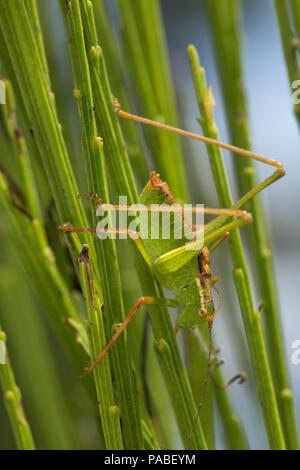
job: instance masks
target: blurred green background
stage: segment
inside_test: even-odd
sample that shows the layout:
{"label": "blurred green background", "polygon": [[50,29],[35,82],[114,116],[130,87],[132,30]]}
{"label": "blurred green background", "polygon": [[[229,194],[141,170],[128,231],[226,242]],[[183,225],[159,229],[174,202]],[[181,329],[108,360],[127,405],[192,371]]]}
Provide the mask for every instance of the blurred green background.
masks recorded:
{"label": "blurred green background", "polygon": [[[300,202],[299,182],[300,152],[298,131],[293,113],[288,79],[273,4],[268,0],[244,0],[242,21],[244,78],[248,101],[249,115],[253,151],[282,161],[287,172],[286,177],[265,191],[263,198],[272,232],[277,280],[286,353],[294,392],[297,420],[300,424],[300,365],[291,364],[292,342],[300,338],[298,287],[300,276],[299,224],[298,209]],[[5,222],[0,216],[0,321],[8,336],[10,356],[18,383],[23,393],[23,404],[38,448],[61,449],[98,447],[97,425],[83,386],[57,338],[44,310],[26,278],[19,260],[18,251],[6,234]],[[229,141],[223,102],[210,28],[204,0],[162,0],[161,5],[182,127],[199,133],[198,112],[189,65],[185,49],[191,43],[196,45],[208,82],[212,87],[216,105],[214,117],[220,132],[220,140]],[[222,309],[214,325],[215,344],[222,347],[221,357],[225,359],[223,374],[228,378],[241,371],[246,371],[249,377],[243,386],[232,385],[230,392],[237,411],[247,425],[247,435],[251,449],[268,447],[256,396],[249,360],[244,347],[245,337],[231,274],[231,261],[227,246],[222,246],[213,257],[213,272],[219,275],[222,298]],[[86,192],[83,176],[81,153],[81,127],[73,94],[73,86],[67,45],[68,39],[58,3],[54,0],[38,0],[43,33],[52,82],[59,113],[70,150],[73,165],[79,178],[79,188]],[[205,148],[202,144],[185,140],[183,142],[193,201],[214,207],[218,205]],[[3,401],[0,399],[0,449],[16,448]],[[107,4],[117,35],[120,36],[121,21],[115,2],[109,0]],[[221,418],[216,413],[216,448],[224,448],[225,442],[219,423]],[[230,154],[225,152],[225,159],[233,188],[235,188]],[[259,180],[270,174],[270,170],[263,165],[257,165]],[[125,289],[130,291],[129,276],[124,273]],[[180,442],[174,425],[173,442]],[[257,309],[261,301],[257,294],[255,301]],[[149,171],[155,168],[149,159]],[[248,251],[249,265],[253,255]],[[57,227],[51,226],[52,234]],[[254,269],[251,276],[257,277]],[[234,190],[234,200],[238,197]]]}

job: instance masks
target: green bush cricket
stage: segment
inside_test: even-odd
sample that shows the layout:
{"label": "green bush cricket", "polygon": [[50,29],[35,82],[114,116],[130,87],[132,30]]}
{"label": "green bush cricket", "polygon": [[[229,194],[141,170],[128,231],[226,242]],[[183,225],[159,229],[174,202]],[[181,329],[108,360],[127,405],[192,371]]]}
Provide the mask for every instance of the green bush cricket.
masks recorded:
{"label": "green bush cricket", "polygon": [[[230,231],[252,222],[252,215],[241,209],[247,202],[259,192],[283,176],[285,172],[281,163],[240,148],[134,115],[122,111],[115,101],[115,109],[119,116],[154,126],[202,141],[209,144],[217,145],[233,152],[265,163],[278,168],[273,175],[267,178],[247,193],[230,208],[218,209],[202,208],[203,213],[218,215],[215,219],[202,227],[194,227],[186,220],[182,209],[174,208],[175,200],[166,182],[162,181],[159,174],[152,172],[149,181],[141,193],[138,203],[143,205],[149,214],[153,205],[164,205],[170,206],[169,212],[180,212],[181,223],[185,230],[185,235],[189,231],[194,234],[194,238],[191,242],[190,237],[178,239],[174,235],[167,240],[161,238],[161,231],[158,239],[147,238],[141,238],[136,230],[102,229],[115,234],[127,233],[134,242],[156,278],[164,287],[176,293],[174,299],[147,297],[140,297],[131,309],[123,322],[106,346],[91,366],[85,369],[83,376],[90,373],[99,364],[135,314],[142,305],[165,306],[181,309],[176,321],[176,332],[179,328],[186,329],[195,329],[201,322],[207,321],[209,336],[209,342],[207,368],[200,401],[192,429],[186,444],[188,448],[200,411],[204,397],[210,369],[212,353],[212,328],[214,319],[220,307],[220,294],[217,308],[214,305],[212,291],[218,281],[218,276],[212,277],[210,262],[210,255],[227,237]],[[95,200],[97,206],[105,210],[128,210],[128,207],[105,205],[97,194],[83,195]],[[66,223],[59,228],[66,232],[97,232],[96,228],[73,227]],[[194,212],[202,210],[195,208]]]}

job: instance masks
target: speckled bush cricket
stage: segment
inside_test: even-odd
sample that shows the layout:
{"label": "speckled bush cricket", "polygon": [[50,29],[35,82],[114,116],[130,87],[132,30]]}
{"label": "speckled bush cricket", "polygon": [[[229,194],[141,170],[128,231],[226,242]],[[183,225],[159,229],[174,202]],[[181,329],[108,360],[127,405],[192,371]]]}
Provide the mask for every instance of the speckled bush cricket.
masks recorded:
{"label": "speckled bush cricket", "polygon": [[[166,288],[176,293],[173,300],[163,298],[145,297],[139,298],[129,312],[125,319],[109,342],[91,366],[85,369],[83,376],[90,373],[102,360],[137,311],[142,305],[165,306],[181,309],[176,321],[176,328],[191,329],[196,328],[201,322],[206,321],[208,326],[209,336],[208,357],[207,368],[200,401],[192,429],[185,448],[188,448],[201,408],[207,385],[211,363],[212,353],[212,328],[214,319],[220,307],[220,294],[217,309],[214,305],[212,293],[219,278],[211,276],[210,255],[227,237],[230,231],[252,222],[252,215],[240,209],[259,192],[286,174],[281,163],[225,143],[208,138],[124,112],[116,105],[116,111],[120,116],[175,132],[207,143],[217,145],[239,154],[268,164],[278,168],[273,175],[263,181],[246,194],[229,209],[214,209],[204,208],[203,213],[219,215],[215,219],[195,232],[194,241],[188,237],[179,239],[171,238],[167,240],[161,238],[155,239],[147,238],[142,240],[137,231],[125,231],[133,240],[157,280]],[[141,194],[138,203],[144,205],[150,213],[152,204],[166,204],[171,206],[176,202],[166,182],[162,181],[159,174],[152,172],[150,179]],[[79,228],[65,224],[59,228],[66,232],[96,232],[97,228]],[[85,195],[90,199],[94,199],[97,206],[111,210],[127,210],[118,206],[107,207],[98,195]],[[193,232],[193,228],[182,215],[181,221],[185,229]],[[125,232],[117,229],[106,229],[116,234]],[[204,247],[201,241],[204,236]]]}

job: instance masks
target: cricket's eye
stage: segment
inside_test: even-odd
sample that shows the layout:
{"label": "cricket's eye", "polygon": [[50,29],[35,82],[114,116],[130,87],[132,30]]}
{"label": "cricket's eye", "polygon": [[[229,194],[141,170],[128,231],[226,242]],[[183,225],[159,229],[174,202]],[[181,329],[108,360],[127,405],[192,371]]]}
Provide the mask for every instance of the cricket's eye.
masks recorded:
{"label": "cricket's eye", "polygon": [[204,307],[200,308],[199,312],[201,316],[206,316],[207,315],[207,311],[206,308],[202,308]]}
{"label": "cricket's eye", "polygon": [[197,258],[198,267],[200,274],[202,271],[202,250],[198,253]]}

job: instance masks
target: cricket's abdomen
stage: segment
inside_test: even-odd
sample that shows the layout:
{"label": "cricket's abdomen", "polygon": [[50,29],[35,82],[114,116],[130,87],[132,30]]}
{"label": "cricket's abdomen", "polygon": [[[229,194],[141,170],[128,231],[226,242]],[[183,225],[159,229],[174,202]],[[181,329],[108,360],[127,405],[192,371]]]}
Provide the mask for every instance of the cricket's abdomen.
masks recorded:
{"label": "cricket's abdomen", "polygon": [[210,254],[208,248],[204,247],[197,257],[197,263],[198,273],[190,282],[180,289],[176,297],[179,302],[185,304],[182,308],[180,314],[177,319],[177,326],[186,329],[194,328],[205,320],[208,322],[208,326],[211,327],[215,314],[215,310],[212,295],[212,282],[210,263]]}
{"label": "cricket's abdomen", "polygon": [[[214,310],[213,302],[208,300],[208,296],[204,295],[204,297],[199,294],[198,280],[195,276],[190,282],[178,290],[175,300],[182,305],[181,310],[178,316],[176,321],[176,325],[181,328],[187,330],[192,329],[201,324],[205,319],[208,321]],[[206,316],[203,315],[205,308]]]}
{"label": "cricket's abdomen", "polygon": [[214,305],[212,296],[211,281],[211,277],[206,275],[200,275],[196,277],[196,283],[197,283],[200,300],[200,305],[199,314],[208,321],[213,321]]}

